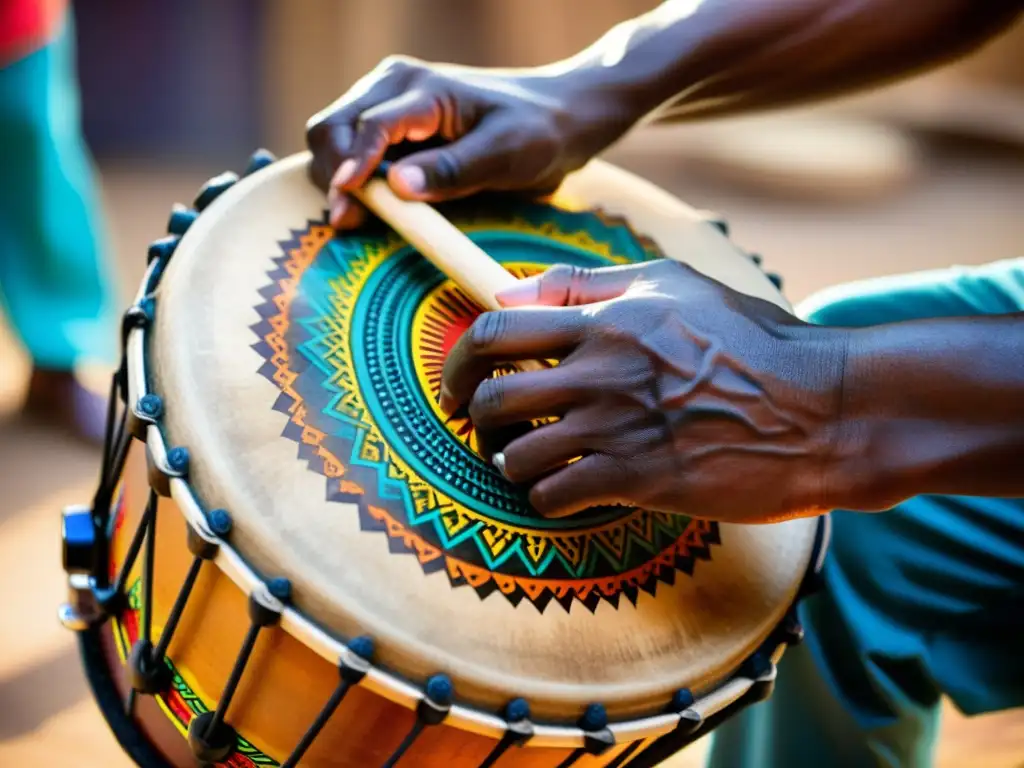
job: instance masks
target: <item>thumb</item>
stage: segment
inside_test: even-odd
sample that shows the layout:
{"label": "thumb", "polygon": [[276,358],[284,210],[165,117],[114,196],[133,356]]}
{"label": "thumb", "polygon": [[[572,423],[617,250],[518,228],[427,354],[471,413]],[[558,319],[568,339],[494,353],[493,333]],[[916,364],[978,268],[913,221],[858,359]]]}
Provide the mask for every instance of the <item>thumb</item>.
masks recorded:
{"label": "thumb", "polygon": [[513,154],[514,147],[504,131],[498,130],[485,120],[465,135],[446,145],[414,153],[395,163],[389,171],[388,178],[390,184],[399,196],[409,199],[436,202],[464,197],[481,191],[502,189],[515,185]]}
{"label": "thumb", "polygon": [[514,285],[496,294],[496,298],[501,305],[506,308],[530,305],[559,306],[569,306],[598,303],[616,298],[622,295],[630,286],[650,265],[645,263],[594,269],[557,264],[541,274],[520,280]]}

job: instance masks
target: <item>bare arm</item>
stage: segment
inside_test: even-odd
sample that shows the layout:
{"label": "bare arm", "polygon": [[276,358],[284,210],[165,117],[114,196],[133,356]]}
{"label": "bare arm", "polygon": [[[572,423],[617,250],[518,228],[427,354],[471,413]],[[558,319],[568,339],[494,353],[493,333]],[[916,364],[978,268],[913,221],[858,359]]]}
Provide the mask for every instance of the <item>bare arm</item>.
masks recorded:
{"label": "bare arm", "polygon": [[914,321],[850,331],[840,419],[843,434],[835,465],[825,474],[831,487],[827,494],[847,508],[881,510],[912,495],[933,493],[986,496],[1024,496],[1024,313],[1006,315]]}
{"label": "bare arm", "polygon": [[693,120],[810,102],[881,85],[951,61],[974,50],[1015,23],[1024,8],[1022,0],[712,0],[669,0],[654,11],[616,27],[585,51],[545,70],[570,82],[570,90],[610,92],[638,119],[645,114],[660,120]]}
{"label": "bare arm", "polygon": [[315,157],[310,169],[315,182],[329,192],[333,226],[357,226],[364,212],[349,196],[364,183],[393,145],[407,144],[387,175],[394,190],[405,198],[438,202],[485,190],[551,192],[568,175],[613,144],[642,119],[693,120],[806,102],[878,85],[965,54],[1010,25],[1024,8],[1024,0],[669,0],[654,11],[620,25],[578,55],[544,67],[523,69],[485,69],[424,62],[402,57],[390,57],[307,124],[307,139]]}

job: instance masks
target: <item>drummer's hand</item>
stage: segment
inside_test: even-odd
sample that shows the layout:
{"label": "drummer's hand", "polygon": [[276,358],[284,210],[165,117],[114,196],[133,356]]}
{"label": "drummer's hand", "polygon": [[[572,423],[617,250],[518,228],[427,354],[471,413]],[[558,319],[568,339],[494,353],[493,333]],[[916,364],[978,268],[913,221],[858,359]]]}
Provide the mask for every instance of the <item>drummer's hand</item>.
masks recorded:
{"label": "drummer's hand", "polygon": [[389,146],[405,141],[420,142],[434,138],[434,145],[408,156],[393,166],[387,177],[397,195],[411,200],[438,201],[465,196],[483,190],[552,193],[566,174],[583,166],[588,160],[619,138],[639,118],[609,96],[576,84],[579,78],[541,74],[539,70],[495,70],[428,63],[405,57],[391,57],[383,62],[337,101],[307,122],[307,142],[314,156],[311,171],[314,181],[329,194],[331,224],[337,227],[352,227],[360,222],[363,212],[346,193],[365,183],[381,161]]}
{"label": "drummer's hand", "polygon": [[[677,262],[661,262],[588,271],[558,266],[498,296],[507,309],[482,314],[454,347],[443,369],[442,408],[449,413],[467,404],[482,444],[496,451],[512,431],[517,435],[503,447],[504,470],[509,480],[531,486],[530,500],[541,514],[559,518],[596,505],[621,504],[735,522],[764,522],[818,513],[830,507],[830,474],[845,441],[839,410],[848,332],[807,325],[771,303],[741,294]],[[561,359],[556,368],[488,378],[497,364],[528,359]],[[560,420],[523,433],[524,422],[554,416]]]}

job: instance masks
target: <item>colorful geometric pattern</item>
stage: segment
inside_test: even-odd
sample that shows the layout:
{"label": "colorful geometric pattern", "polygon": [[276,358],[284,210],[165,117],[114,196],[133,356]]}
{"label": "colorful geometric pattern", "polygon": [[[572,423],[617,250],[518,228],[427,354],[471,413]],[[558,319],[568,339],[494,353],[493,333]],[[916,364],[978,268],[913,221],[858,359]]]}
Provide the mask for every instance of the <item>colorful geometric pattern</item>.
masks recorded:
{"label": "colorful geometric pattern", "polygon": [[[189,685],[169,658],[165,658],[165,663],[171,673],[170,689],[154,696],[159,708],[168,718],[182,737],[187,739],[188,728],[192,718],[209,711],[209,707]],[[110,620],[117,653],[122,664],[127,666],[132,648],[139,638],[143,607],[141,578],[136,578],[127,589],[125,607],[120,613],[112,616]],[[280,764],[239,735],[235,751],[224,762],[216,764],[221,768],[258,768],[266,766],[277,768]],[[119,483],[115,491],[112,506],[112,524],[110,534],[113,551],[117,551],[118,543],[125,534],[124,528],[126,507],[123,486]],[[114,557],[109,562],[110,578],[114,580],[121,565]]]}
{"label": "colorful geometric pattern", "polygon": [[[299,457],[327,478],[327,499],[357,504],[362,530],[385,532],[392,552],[415,554],[426,573],[444,570],[453,586],[470,585],[483,597],[497,590],[517,606],[524,598],[541,611],[553,601],[568,611],[575,600],[593,611],[602,600],[616,606],[622,597],[634,603],[641,591],[654,594],[658,582],[672,583],[679,572],[691,574],[696,559],[710,557],[709,547],[719,542],[717,525],[680,516],[619,507],[596,508],[567,519],[549,520],[538,515],[528,503],[524,490],[510,483],[478,456],[472,425],[464,420],[447,421],[436,400],[444,357],[480,311],[452,282],[396,235],[380,226],[338,236],[322,221],[311,221],[281,248],[260,306],[255,348],[267,361],[260,371],[282,391],[273,408],[290,416],[283,434],[299,443]],[[540,271],[556,262],[595,267],[661,258],[655,244],[634,234],[624,221],[595,212],[572,212],[541,204],[522,204],[498,217],[479,203],[450,205],[445,215],[495,259],[519,276]]]}
{"label": "colorful geometric pattern", "polygon": [[[210,709],[191,688],[168,658],[164,660],[171,672],[171,687],[166,693],[155,696],[160,708],[169,718],[181,735],[187,738],[188,727],[193,718],[206,712]],[[136,580],[127,592],[127,606],[120,616],[112,619],[113,632],[116,642],[118,654],[123,664],[127,664],[131,649],[140,636],[139,627],[142,609],[141,580]],[[278,767],[279,763],[259,750],[249,742],[238,736],[236,751],[223,762],[216,765],[226,768],[258,768],[262,766]]]}

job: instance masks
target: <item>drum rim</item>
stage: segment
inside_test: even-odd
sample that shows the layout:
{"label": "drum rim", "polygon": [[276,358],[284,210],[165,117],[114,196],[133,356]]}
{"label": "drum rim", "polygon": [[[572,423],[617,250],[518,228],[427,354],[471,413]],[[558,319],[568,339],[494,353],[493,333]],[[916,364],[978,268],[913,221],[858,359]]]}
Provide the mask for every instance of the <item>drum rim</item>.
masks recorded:
{"label": "drum rim", "polygon": [[[217,549],[212,561],[244,594],[280,616],[280,627],[313,652],[333,665],[359,656],[334,633],[321,627],[298,609],[277,599],[245,557],[225,538],[215,534],[208,523],[206,511],[185,472],[175,470],[168,459],[169,447],[161,417],[148,414],[139,404],[146,395],[160,395],[149,388],[151,366],[147,350],[156,291],[173,251],[172,247],[152,260],[127,316],[136,319],[123,336],[127,379],[126,388],[130,432],[146,444],[154,467],[187,522],[202,539]],[[626,743],[670,734],[685,723],[702,723],[740,704],[754,688],[773,685],[777,662],[792,639],[773,630],[755,653],[770,662],[756,674],[744,674],[744,664],[677,709],[668,708],[663,713],[614,721],[606,725],[615,743]],[[386,699],[414,711],[426,698],[426,690],[381,666],[370,664],[365,678],[359,683]],[[499,740],[509,732],[509,721],[478,706],[453,702],[444,723]],[[594,732],[578,726],[531,722],[532,734],[527,744],[534,747],[587,748]],[[819,573],[827,546],[829,519],[827,515],[818,518],[818,534],[805,574]],[[804,592],[800,589],[790,605],[798,603]]]}
{"label": "drum rim", "polygon": [[[300,610],[279,600],[270,593],[267,582],[259,576],[246,559],[227,539],[217,536],[207,523],[207,513],[187,478],[171,468],[168,459],[169,449],[161,420],[152,418],[134,406],[133,415],[145,424],[145,444],[155,467],[167,479],[170,495],[190,526],[206,541],[217,546],[217,553],[211,560],[242,592],[281,616],[280,628],[332,665],[356,656],[347,644],[303,614]],[[769,671],[756,677],[747,677],[738,673],[713,685],[684,710],[611,722],[608,727],[619,743],[660,736],[674,731],[682,719],[697,715],[703,721],[737,703],[755,684],[773,682],[776,672],[775,667],[787,644],[781,641],[768,651],[773,663]],[[382,667],[371,664],[361,685],[397,704],[414,711],[425,696],[424,690]],[[129,332],[126,346],[128,365],[128,402],[136,404],[146,395],[159,395],[149,389],[147,327],[136,327]],[[445,723],[498,740],[507,732],[507,722],[499,716],[468,705],[453,703]],[[583,747],[587,742],[587,731],[573,726],[535,723],[530,746],[561,748]],[[147,275],[135,307],[150,299],[159,281],[158,263],[154,261]],[[812,574],[820,570],[826,545],[822,544],[811,554],[809,567]],[[828,516],[821,516],[818,526],[827,529]],[[770,635],[765,644],[772,645]]]}
{"label": "drum rim", "polygon": [[[152,331],[154,387],[168,393],[167,439],[193,451],[192,486],[208,506],[228,509],[235,518],[232,543],[261,574],[292,578],[296,604],[317,623],[345,637],[364,632],[376,638],[380,659],[406,680],[420,681],[443,669],[469,702],[492,712],[514,697],[527,697],[539,713],[556,722],[571,722],[589,702],[603,702],[611,716],[632,717],[658,712],[676,690],[705,688],[722,680],[758,647],[782,618],[808,565],[814,530],[813,520],[795,520],[762,532],[744,526],[710,525],[743,544],[712,555],[704,535],[687,535],[682,547],[686,577],[668,577],[655,588],[698,600],[710,588],[734,608],[720,617],[661,607],[635,591],[622,611],[587,604],[587,612],[560,605],[549,631],[532,610],[525,611],[523,633],[538,643],[557,642],[548,653],[538,654],[503,629],[467,628],[448,641],[437,615],[472,623],[474,587],[437,590],[445,577],[472,584],[477,577],[462,576],[462,560],[425,557],[415,536],[412,550],[403,533],[387,532],[388,545],[413,554],[428,578],[417,577],[414,557],[391,558],[379,543],[359,541],[356,526],[383,530],[362,487],[380,480],[360,475],[351,495],[328,479],[327,493],[340,507],[324,503],[318,458],[311,464],[295,463],[293,453],[307,451],[303,407],[278,383],[292,378],[289,352],[282,362],[274,357],[276,327],[292,328],[284,316],[276,317],[290,289],[279,280],[304,267],[319,239],[332,236],[323,219],[323,196],[307,179],[308,154],[299,154],[238,183],[209,206],[184,234],[157,292],[160,307]],[[553,203],[573,217],[585,211],[676,258],[755,297],[791,309],[756,260],[728,238],[726,230],[670,193],[628,171],[598,161],[567,177]],[[587,662],[578,663],[573,634],[600,625],[612,630],[584,641],[609,663],[586,670]],[[751,557],[764,565],[763,585],[740,596],[730,585],[750,569]],[[242,402],[253,411],[245,425],[225,423],[220,403]],[[406,574],[409,597],[388,595],[378,575]],[[484,601],[479,616],[516,622],[497,597]],[[356,534],[333,546],[322,545],[322,525]],[[650,622],[654,636],[628,641],[638,621]],[[249,346],[238,336],[253,319],[259,344]],[[216,290],[217,281],[235,282],[235,269],[244,292]],[[253,476],[238,451],[251,455],[263,468]],[[333,453],[314,449],[313,456],[344,465]],[[486,543],[478,537],[473,552],[490,558]],[[594,579],[587,599],[605,589]],[[249,219],[255,212],[259,234],[253,236]],[[206,334],[215,326],[229,343]],[[436,517],[429,525],[446,537]],[[287,486],[304,488],[301,500]],[[550,661],[563,659],[565,674]],[[263,254],[254,264],[245,253]],[[272,439],[283,431],[290,440]],[[709,527],[692,521],[690,529]],[[260,377],[249,375],[259,365]]]}

